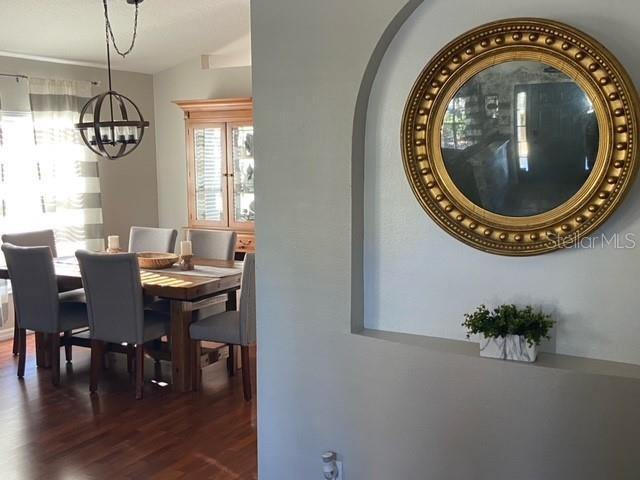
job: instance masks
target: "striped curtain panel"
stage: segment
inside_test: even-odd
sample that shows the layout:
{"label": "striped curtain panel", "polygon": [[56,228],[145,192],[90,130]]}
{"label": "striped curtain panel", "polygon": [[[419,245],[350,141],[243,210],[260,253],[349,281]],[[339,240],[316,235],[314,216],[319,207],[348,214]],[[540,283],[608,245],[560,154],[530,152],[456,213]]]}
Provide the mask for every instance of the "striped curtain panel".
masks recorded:
{"label": "striped curtain panel", "polygon": [[92,95],[90,82],[31,78],[29,82],[29,93],[34,140],[33,171],[34,184],[39,191],[38,195],[32,196],[30,209],[37,213],[42,227],[55,229],[59,255],[72,255],[79,247],[98,251],[104,248],[103,223],[98,163],[97,158],[84,144],[74,125],[83,106]]}
{"label": "striped curtain panel", "polygon": [[[13,330],[13,325],[15,321],[15,314],[13,311],[13,301],[9,301],[9,282],[6,280],[0,280],[0,340],[5,340],[11,337]],[[0,120],[0,152],[4,151],[3,150],[3,134],[2,123]],[[2,181],[2,154],[0,153],[0,182]],[[1,119],[2,105],[2,98],[0,98],[0,117]],[[0,203],[4,201],[0,198]]]}

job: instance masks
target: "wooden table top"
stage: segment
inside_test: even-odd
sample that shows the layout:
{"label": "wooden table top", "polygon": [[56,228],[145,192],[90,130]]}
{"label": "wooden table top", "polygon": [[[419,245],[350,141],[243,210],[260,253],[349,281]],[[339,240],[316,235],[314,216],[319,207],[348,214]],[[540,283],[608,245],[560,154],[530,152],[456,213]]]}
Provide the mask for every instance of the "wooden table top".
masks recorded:
{"label": "wooden table top", "polygon": [[[208,266],[226,269],[235,269],[229,275],[217,276],[192,275],[159,270],[141,270],[141,281],[145,295],[161,297],[174,300],[190,301],[214,295],[239,288],[241,277],[242,262],[194,258],[192,262],[196,265]],[[64,285],[65,289],[82,287],[81,275],[77,263],[72,261],[75,257],[54,258],[54,268],[59,282]],[[5,264],[0,264],[0,279],[9,279],[9,274]]]}

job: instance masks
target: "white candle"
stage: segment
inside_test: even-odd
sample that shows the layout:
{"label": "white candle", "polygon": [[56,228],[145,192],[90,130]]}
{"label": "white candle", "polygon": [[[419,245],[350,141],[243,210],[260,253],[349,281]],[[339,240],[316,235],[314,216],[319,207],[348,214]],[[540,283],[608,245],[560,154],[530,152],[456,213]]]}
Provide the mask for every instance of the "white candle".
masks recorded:
{"label": "white candle", "polygon": [[181,255],[185,256],[186,255],[192,255],[192,242],[188,240],[184,240],[186,241],[181,241]]}
{"label": "white candle", "polygon": [[116,250],[120,249],[119,235],[111,235],[107,237],[107,245],[109,250]]}

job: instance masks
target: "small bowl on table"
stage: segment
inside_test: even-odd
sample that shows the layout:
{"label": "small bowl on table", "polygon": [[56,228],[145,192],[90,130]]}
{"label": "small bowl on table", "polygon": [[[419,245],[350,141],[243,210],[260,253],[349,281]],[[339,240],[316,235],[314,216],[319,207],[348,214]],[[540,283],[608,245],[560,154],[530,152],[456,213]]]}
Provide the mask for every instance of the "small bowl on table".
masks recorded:
{"label": "small bowl on table", "polygon": [[177,255],[171,253],[155,252],[137,252],[139,266],[144,269],[162,269],[169,268],[177,262],[179,258]]}

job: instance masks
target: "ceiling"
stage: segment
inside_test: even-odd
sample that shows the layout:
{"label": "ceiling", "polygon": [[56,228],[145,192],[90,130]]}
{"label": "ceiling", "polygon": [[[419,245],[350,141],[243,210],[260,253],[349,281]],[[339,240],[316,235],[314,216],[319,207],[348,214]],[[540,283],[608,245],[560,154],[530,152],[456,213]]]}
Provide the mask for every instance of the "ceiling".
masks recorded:
{"label": "ceiling", "polygon": [[[250,23],[249,0],[147,0],[140,4],[138,35],[134,51],[124,59],[112,54],[112,64],[115,69],[147,73],[155,73],[201,55],[212,55],[212,68],[216,67],[215,59],[238,63],[237,58],[250,59]],[[103,6],[101,0],[0,0],[0,54],[14,54],[43,57],[80,63],[105,65],[106,61]],[[110,19],[120,50],[128,48],[133,25],[134,7],[123,0],[108,0]]]}

